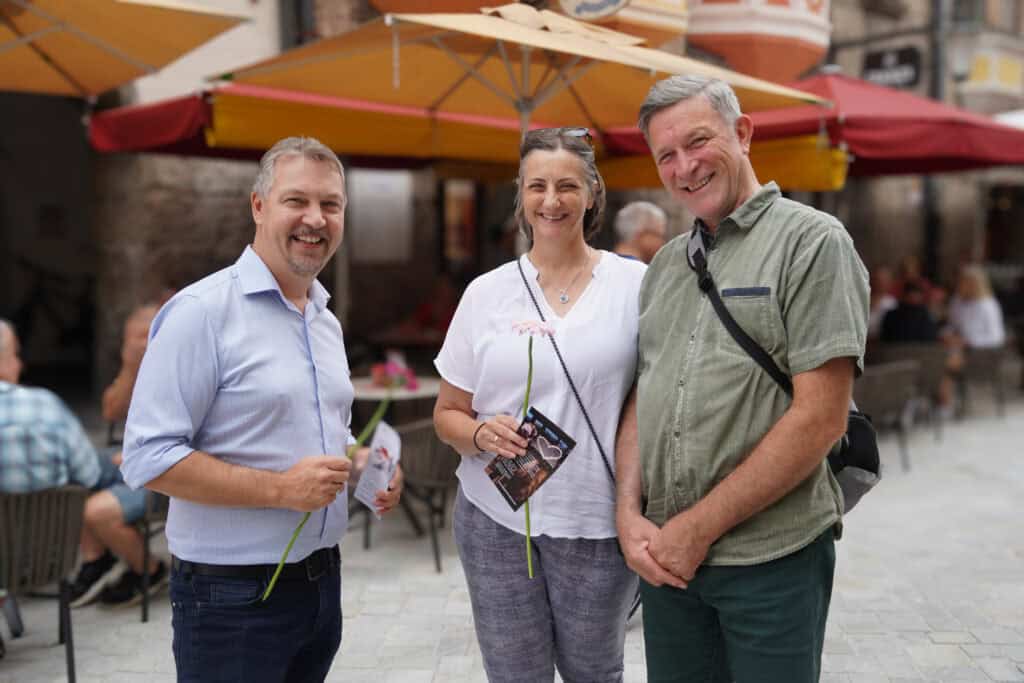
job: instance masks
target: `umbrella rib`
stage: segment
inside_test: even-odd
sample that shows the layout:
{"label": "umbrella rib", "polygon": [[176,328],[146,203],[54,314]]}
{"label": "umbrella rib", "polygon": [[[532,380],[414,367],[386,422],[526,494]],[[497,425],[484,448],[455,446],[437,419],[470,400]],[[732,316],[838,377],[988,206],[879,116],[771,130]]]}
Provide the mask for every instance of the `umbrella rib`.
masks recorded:
{"label": "umbrella rib", "polygon": [[455,88],[459,87],[469,77],[474,78],[500,98],[504,100],[512,107],[518,109],[518,104],[515,98],[510,96],[477,71],[478,66],[493,54],[496,47],[492,47],[476,65],[471,65],[449,47],[436,37],[432,42],[467,72],[447,93],[445,93],[435,106],[439,106],[442,101],[452,94]]}
{"label": "umbrella rib", "polygon": [[0,53],[10,50],[27,43],[30,44],[37,39],[48,34],[62,30],[63,27],[58,25],[52,25],[30,34],[24,35],[19,34],[17,28],[5,17],[0,16],[4,22],[19,38],[0,44]]}
{"label": "umbrella rib", "polygon": [[[471,71],[467,70],[436,100],[426,107],[427,111],[434,112],[467,80],[471,77]],[[483,64],[494,52],[494,47],[482,56],[473,67],[474,70]]]}
{"label": "umbrella rib", "polygon": [[[560,86],[572,93],[583,110],[585,114],[589,114],[586,109],[579,100],[578,96],[572,88],[573,83],[594,66],[595,62],[591,61],[576,69],[571,76],[567,75],[567,71],[577,66],[582,58],[576,56],[573,61],[563,67],[557,69],[556,79],[546,86],[543,91],[536,95],[535,102],[537,106],[548,100],[558,92]],[[554,58],[549,52],[548,57],[549,61]]]}
{"label": "umbrella rib", "polygon": [[[83,97],[89,96],[89,92],[69,73],[65,70],[49,55],[32,42],[40,35],[45,35],[52,32],[63,30],[67,30],[67,25],[55,19],[48,19],[53,23],[48,27],[38,32],[24,36],[18,27],[8,17],[2,16],[3,21],[14,34],[26,41],[26,46],[33,52],[48,66],[52,69]],[[20,1],[14,0],[16,4]]]}
{"label": "umbrella rib", "polygon": [[498,40],[496,43],[503,63],[505,67],[511,84],[518,97],[525,95],[525,90],[526,84],[521,85],[517,82],[512,65],[505,48],[505,44],[503,40]]}
{"label": "umbrella rib", "polygon": [[70,24],[61,21],[56,17],[23,0],[10,0],[16,5],[44,19],[60,25],[68,32],[89,43],[111,54],[126,63],[134,66],[147,74],[157,73],[158,69],[140,60],[96,37],[81,30]]}

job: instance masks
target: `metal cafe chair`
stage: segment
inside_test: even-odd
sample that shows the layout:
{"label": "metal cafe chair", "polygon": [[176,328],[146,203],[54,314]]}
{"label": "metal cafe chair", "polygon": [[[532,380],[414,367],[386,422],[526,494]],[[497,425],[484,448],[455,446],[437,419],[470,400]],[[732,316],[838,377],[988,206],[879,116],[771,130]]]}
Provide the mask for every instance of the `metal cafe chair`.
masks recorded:
{"label": "metal cafe chair", "polygon": [[[0,589],[6,590],[5,612],[9,620],[13,615],[16,621],[21,622],[14,601],[18,595],[44,587],[55,582],[59,583],[59,643],[65,645],[67,675],[70,682],[75,682],[75,667],[70,602],[70,584],[67,577],[75,565],[83,517],[84,504],[89,490],[78,486],[67,486],[30,493],[0,493]],[[12,624],[12,633],[17,637],[21,632],[21,624]]]}

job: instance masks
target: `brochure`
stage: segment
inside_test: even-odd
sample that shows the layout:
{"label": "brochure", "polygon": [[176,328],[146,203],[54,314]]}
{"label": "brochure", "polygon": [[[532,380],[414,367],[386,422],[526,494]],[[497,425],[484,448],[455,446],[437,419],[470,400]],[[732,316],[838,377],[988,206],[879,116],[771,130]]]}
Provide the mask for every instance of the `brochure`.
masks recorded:
{"label": "brochure", "polygon": [[526,454],[515,458],[495,457],[486,467],[487,474],[513,510],[517,510],[557,470],[577,443],[557,425],[531,406],[517,432],[528,439]]}
{"label": "brochure", "polygon": [[386,490],[388,485],[394,474],[400,459],[401,445],[401,438],[395,430],[385,422],[381,421],[375,429],[370,445],[370,454],[364,470],[361,474],[354,494],[355,498],[367,506],[372,513],[380,520],[374,502],[377,491]]}

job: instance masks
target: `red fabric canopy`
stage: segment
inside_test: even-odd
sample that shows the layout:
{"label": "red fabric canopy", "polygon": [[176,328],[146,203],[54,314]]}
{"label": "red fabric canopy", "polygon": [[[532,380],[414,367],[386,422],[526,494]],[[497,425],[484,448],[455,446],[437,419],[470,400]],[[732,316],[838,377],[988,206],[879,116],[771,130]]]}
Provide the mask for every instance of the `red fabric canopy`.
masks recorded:
{"label": "red fabric canopy", "polygon": [[206,92],[148,104],[120,107],[95,113],[89,121],[89,140],[93,148],[101,152],[147,152],[248,159],[259,159],[261,151],[238,149],[212,149],[207,145],[204,130],[211,123],[212,111]]}
{"label": "red fabric canopy", "polygon": [[[831,109],[811,105],[752,113],[755,141],[810,134],[826,130],[833,145],[845,144],[854,158],[849,171],[851,175],[887,175],[929,173],[964,170],[1000,165],[1024,165],[1024,131],[1001,124],[991,118],[908,93],[837,74],[814,76],[788,85],[830,99],[835,104]],[[632,153],[648,152],[639,130],[619,131],[605,139],[609,148]]]}

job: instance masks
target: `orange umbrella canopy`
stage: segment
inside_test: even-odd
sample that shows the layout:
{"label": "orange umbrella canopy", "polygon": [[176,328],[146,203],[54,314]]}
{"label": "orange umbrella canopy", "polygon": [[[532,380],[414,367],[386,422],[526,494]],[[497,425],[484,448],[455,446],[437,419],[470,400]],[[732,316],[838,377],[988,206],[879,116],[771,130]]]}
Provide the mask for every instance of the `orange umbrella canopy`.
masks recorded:
{"label": "orange umbrella canopy", "polygon": [[684,57],[642,47],[642,39],[516,3],[482,13],[391,14],[349,32],[285,52],[274,58],[236,69],[224,76],[237,83],[351,99],[385,105],[419,107],[431,115],[450,114],[505,118],[518,117],[521,130],[534,120],[557,125],[585,125],[599,133],[610,127],[634,124],[638,107],[652,84],[668,75],[686,73],[720,77],[734,87],[746,111],[822,102],[821,98]]}
{"label": "orange umbrella canopy", "polygon": [[241,17],[212,11],[199,5],[164,0],[0,0],[0,91],[9,91],[83,97],[94,96],[139,77],[151,74],[205,42],[245,20]]}

